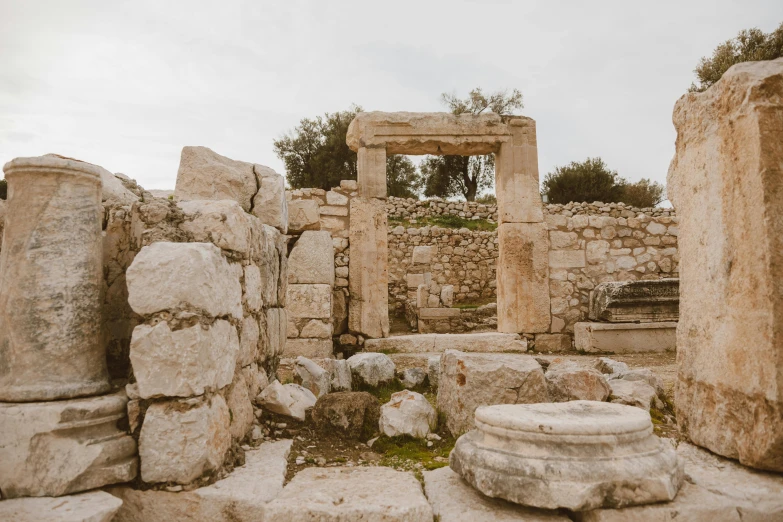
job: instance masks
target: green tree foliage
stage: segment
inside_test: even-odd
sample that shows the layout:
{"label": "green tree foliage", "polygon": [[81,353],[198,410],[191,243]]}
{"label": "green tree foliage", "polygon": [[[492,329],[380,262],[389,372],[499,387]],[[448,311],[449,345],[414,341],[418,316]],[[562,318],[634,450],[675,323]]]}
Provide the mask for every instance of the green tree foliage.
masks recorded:
{"label": "green tree foliage", "polygon": [[7,182],[5,179],[1,179],[0,182],[0,199],[4,200],[7,199]]}
{"label": "green tree foliage", "polygon": [[[346,145],[346,136],[348,127],[358,112],[362,111],[361,107],[353,105],[349,110],[302,119],[297,127],[274,142],[275,153],[285,163],[287,181],[292,188],[321,188],[326,190],[339,185],[340,180],[357,180],[357,154]],[[387,186],[389,195],[401,197],[417,197],[422,185],[419,174],[411,160],[404,156],[389,155],[387,159]]]}
{"label": "green tree foliage", "polygon": [[600,157],[588,158],[582,162],[572,162],[565,166],[555,168],[554,172],[548,173],[544,181],[542,193],[547,196],[550,203],[566,204],[570,202],[589,202],[598,201],[606,203],[619,202],[638,207],[652,207],[664,200],[664,186],[648,179],[643,179],[635,183],[631,183],[619,176],[617,172],[610,170],[604,161]]}
{"label": "green tree foliage", "polygon": [[[456,156],[428,156],[421,164],[421,173],[425,181],[424,192],[426,196],[448,197],[461,195],[469,201],[473,201],[481,190],[492,187],[494,177],[494,156]],[[442,101],[448,107],[452,114],[481,114],[488,111],[501,115],[510,115],[514,110],[523,108],[523,98],[521,92],[515,89],[510,93],[503,91],[486,94],[479,88],[471,90],[467,98],[463,99],[447,93],[442,94]]]}
{"label": "green tree foliage", "polygon": [[689,90],[693,92],[702,92],[717,82],[730,67],[738,63],[752,61],[770,60],[783,57],[783,22],[777,29],[767,34],[757,28],[740,31],[734,39],[727,40],[716,47],[711,57],[702,57],[694,71],[698,80],[698,85],[692,84]]}

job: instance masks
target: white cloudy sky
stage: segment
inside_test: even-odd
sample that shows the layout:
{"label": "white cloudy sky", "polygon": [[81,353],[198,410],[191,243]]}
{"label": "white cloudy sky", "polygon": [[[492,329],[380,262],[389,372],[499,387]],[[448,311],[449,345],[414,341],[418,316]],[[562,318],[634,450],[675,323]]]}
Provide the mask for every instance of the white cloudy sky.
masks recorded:
{"label": "white cloudy sky", "polygon": [[489,90],[518,87],[526,97],[523,113],[537,119],[541,175],[568,161],[599,155],[631,181],[647,176],[664,183],[675,135],[671,122],[672,106],[692,82],[696,61],[742,29],[756,26],[770,32],[783,20],[783,0],[634,1],[417,1],[373,2],[298,0],[273,1],[65,0],[0,0],[0,165],[14,157],[53,152],[82,159],[134,177],[146,188],[173,188],[182,145],[203,145],[232,158],[265,164],[283,172],[282,162],[273,154],[272,140],[296,125],[301,118],[344,109],[354,102],[369,110],[443,111],[438,95],[445,91],[463,95],[477,85]]}

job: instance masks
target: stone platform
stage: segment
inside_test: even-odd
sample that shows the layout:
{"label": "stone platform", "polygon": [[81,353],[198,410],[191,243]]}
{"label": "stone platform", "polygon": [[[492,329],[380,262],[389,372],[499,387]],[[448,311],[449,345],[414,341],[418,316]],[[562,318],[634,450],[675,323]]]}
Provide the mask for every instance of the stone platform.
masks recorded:
{"label": "stone platform", "polygon": [[108,522],[112,520],[122,504],[121,500],[107,493],[100,491],[92,491],[73,495],[58,497],[33,497],[5,500],[0,501],[0,520],[7,522]]}
{"label": "stone platform", "polygon": [[592,353],[631,353],[676,351],[676,334],[677,322],[637,323],[615,323],[579,322],[574,325],[574,333],[576,350]]}
{"label": "stone platform", "polygon": [[489,333],[455,334],[425,334],[397,336],[375,339],[369,339],[365,341],[364,350],[372,352],[399,353],[442,353],[449,349],[467,352],[518,352],[522,353],[527,351],[527,341],[517,334],[489,332]]}
{"label": "stone platform", "polygon": [[487,496],[505,499],[523,505],[548,509],[565,508],[576,512],[604,507],[620,507],[672,500],[682,484],[683,471],[672,445],[654,436],[649,413],[634,407],[590,401],[572,401],[552,404],[547,403],[488,406],[477,408],[475,415],[476,429],[460,437],[450,456],[450,467],[475,488]]}

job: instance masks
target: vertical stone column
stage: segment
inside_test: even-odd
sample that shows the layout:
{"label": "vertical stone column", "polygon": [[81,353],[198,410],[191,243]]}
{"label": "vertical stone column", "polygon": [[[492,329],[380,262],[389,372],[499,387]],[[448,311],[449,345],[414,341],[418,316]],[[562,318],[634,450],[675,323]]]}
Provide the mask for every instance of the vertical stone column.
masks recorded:
{"label": "vertical stone column", "polygon": [[105,353],[100,341],[101,314],[100,293],[102,283],[101,192],[101,167],[53,155],[32,158],[18,158],[6,164],[4,170],[8,185],[8,203],[4,244],[0,260],[0,400],[17,402],[40,401],[87,396],[107,392],[109,387]]}
{"label": "vertical stone column", "polygon": [[548,262],[548,238],[539,191],[535,121],[524,117],[517,117],[507,122],[513,138],[509,141],[502,143],[496,157],[496,186],[499,226],[498,230],[499,250],[497,277],[498,331],[509,333],[539,333],[548,331],[550,323],[550,308]]}
{"label": "vertical stone column", "polygon": [[349,329],[372,338],[387,337],[389,332],[388,301],[388,264],[387,219],[384,199],[358,197],[351,200],[349,241],[351,250],[349,264],[349,292],[350,296],[349,315]]}
{"label": "vertical stone column", "polygon": [[677,131],[676,152],[668,173],[668,191],[679,215],[680,283],[680,303],[677,342],[678,377],[674,394],[679,425],[693,442],[749,466],[783,472],[783,145],[783,58],[772,61],[742,63],[731,68],[719,82],[703,93],[688,93],[676,103],[673,118]]}
{"label": "vertical stone column", "polygon": [[386,177],[386,148],[372,148],[360,147],[357,153],[357,171],[359,195],[366,198],[378,198],[385,199],[387,196]]}

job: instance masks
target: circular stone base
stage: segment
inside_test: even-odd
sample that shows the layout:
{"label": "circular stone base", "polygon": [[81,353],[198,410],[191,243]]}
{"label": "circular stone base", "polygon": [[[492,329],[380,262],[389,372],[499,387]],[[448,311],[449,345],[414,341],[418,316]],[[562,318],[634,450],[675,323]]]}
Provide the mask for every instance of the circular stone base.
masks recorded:
{"label": "circular stone base", "polygon": [[476,410],[476,429],[460,437],[450,457],[450,467],[483,494],[524,505],[548,509],[565,508],[578,511],[607,507],[613,508],[671,500],[676,496],[683,479],[682,465],[678,463],[674,447],[654,435],[649,414],[638,408],[616,404],[590,401],[572,401],[564,403],[486,406]]}

